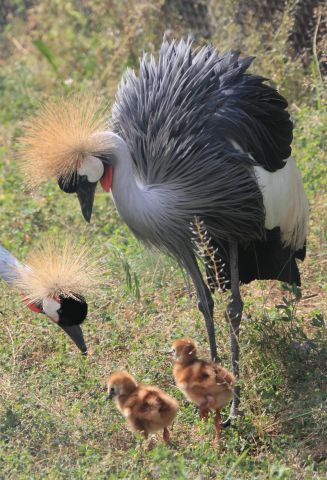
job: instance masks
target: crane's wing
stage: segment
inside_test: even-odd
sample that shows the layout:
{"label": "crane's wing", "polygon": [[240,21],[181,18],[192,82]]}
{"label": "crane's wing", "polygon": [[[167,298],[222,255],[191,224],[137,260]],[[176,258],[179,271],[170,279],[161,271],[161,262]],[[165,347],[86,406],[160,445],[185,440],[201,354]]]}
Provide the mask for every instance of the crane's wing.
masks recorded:
{"label": "crane's wing", "polygon": [[[275,89],[265,83],[265,78],[245,73],[254,58],[239,59],[239,52],[231,52],[221,55],[209,44],[196,52],[192,52],[192,40],[168,43],[164,39],[157,62],[153,56],[144,55],[140,62],[140,71],[138,76],[130,69],[122,81],[112,113],[113,128],[128,144],[136,169],[143,181],[149,184],[188,180],[188,172],[202,170],[216,164],[227,155],[235,155],[239,146],[245,154],[251,153],[253,163],[259,164],[271,172],[284,167],[284,160],[291,154],[292,123],[286,110],[287,102]],[[242,161],[247,161],[244,154]]]}

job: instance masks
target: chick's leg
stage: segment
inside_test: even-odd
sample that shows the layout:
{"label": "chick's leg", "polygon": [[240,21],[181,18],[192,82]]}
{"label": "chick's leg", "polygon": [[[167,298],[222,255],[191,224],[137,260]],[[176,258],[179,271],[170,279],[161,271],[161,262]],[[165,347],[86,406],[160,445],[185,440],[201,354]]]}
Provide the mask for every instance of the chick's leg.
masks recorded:
{"label": "chick's leg", "polygon": [[163,440],[166,444],[169,443],[170,439],[170,436],[169,431],[167,427],[164,427],[163,432]]}
{"label": "chick's leg", "polygon": [[214,398],[212,395],[208,395],[207,394],[206,399],[200,406],[199,409],[201,418],[208,420],[210,410],[213,406],[215,402]]}
{"label": "chick's leg", "polygon": [[207,404],[207,403],[204,404],[199,407],[199,409],[200,417],[205,420],[208,420],[209,414],[209,408]]}

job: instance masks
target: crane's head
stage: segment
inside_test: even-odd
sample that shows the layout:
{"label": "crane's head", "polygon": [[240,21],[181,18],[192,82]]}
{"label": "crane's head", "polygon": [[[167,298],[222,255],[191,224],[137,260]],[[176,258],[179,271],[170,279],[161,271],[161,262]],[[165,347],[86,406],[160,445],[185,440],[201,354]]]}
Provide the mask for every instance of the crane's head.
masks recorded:
{"label": "crane's head", "polygon": [[109,193],[112,182],[112,134],[108,130],[105,112],[99,108],[99,104],[94,98],[78,97],[72,97],[55,101],[50,101],[42,106],[36,117],[30,120],[26,127],[24,136],[22,140],[22,166],[27,183],[32,186],[36,186],[53,177],[57,178],[59,186],[64,192],[77,194],[85,220],[89,222],[91,217],[95,192],[98,181],[105,191]]}
{"label": "crane's head", "polygon": [[85,297],[75,295],[76,298],[60,296],[54,298],[52,297],[46,297],[40,302],[34,303],[29,300],[25,299],[26,304],[33,312],[40,313],[44,313],[52,321],[63,329],[74,342],[81,352],[85,355],[87,352],[87,348],[84,339],[83,332],[80,326],[86,318],[88,310],[88,305],[84,298]]}
{"label": "crane's head", "polygon": [[14,285],[23,295],[25,303],[32,311],[46,314],[49,319],[62,328],[85,355],[87,350],[81,326],[88,313],[88,305],[85,299],[86,294],[95,294],[100,280],[101,269],[98,262],[92,258],[90,250],[86,246],[81,247],[68,238],[67,238],[62,246],[56,241],[45,240],[42,245],[31,253],[25,265],[18,265],[14,278]]}

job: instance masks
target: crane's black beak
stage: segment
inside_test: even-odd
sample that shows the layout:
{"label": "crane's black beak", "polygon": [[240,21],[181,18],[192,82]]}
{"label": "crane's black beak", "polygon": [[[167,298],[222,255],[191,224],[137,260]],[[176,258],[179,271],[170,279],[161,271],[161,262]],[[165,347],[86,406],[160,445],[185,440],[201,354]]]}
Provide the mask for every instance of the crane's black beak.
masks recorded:
{"label": "crane's black beak", "polygon": [[82,176],[84,177],[80,177],[79,183],[76,191],[80,204],[82,213],[86,221],[90,222],[91,218],[94,200],[95,193],[97,182],[92,183],[88,181],[86,176]]}
{"label": "crane's black beak", "polygon": [[83,354],[83,355],[87,355],[87,348],[84,339],[83,333],[81,328],[80,325],[70,325],[72,326],[59,325],[73,341],[79,349]]}

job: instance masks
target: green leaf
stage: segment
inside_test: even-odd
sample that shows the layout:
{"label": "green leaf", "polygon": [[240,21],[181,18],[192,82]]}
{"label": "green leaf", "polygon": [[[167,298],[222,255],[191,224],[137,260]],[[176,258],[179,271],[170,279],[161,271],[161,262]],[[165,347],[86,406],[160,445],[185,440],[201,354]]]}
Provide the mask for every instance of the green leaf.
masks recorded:
{"label": "green leaf", "polygon": [[45,57],[48,62],[52,67],[57,74],[58,72],[58,67],[55,61],[55,58],[52,52],[42,40],[34,40],[33,43],[40,53]]}

